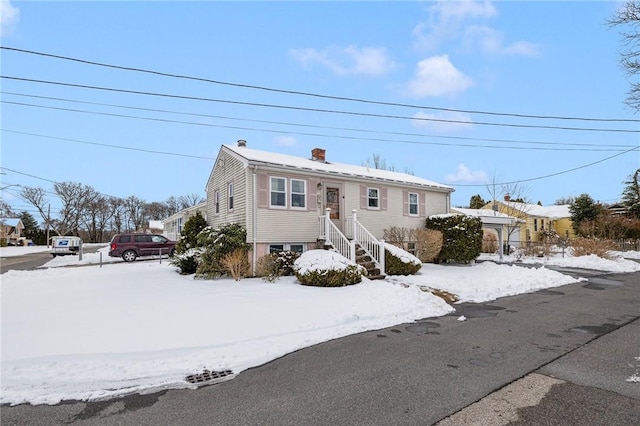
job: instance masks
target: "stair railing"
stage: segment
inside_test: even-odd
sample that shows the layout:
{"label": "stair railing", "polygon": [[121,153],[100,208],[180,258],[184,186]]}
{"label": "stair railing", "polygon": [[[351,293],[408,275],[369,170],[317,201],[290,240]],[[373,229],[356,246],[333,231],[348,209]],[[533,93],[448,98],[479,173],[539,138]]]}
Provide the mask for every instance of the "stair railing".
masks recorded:
{"label": "stair railing", "polygon": [[350,219],[349,230],[352,237],[352,242],[359,244],[364,251],[378,264],[382,275],[385,275],[385,248],[383,239],[378,240],[361,224],[357,221],[357,210],[353,209],[352,212],[352,218]]}
{"label": "stair railing", "polygon": [[340,254],[354,262],[356,261],[355,241],[349,240],[330,219],[330,208],[325,208],[325,216],[320,216],[320,239],[324,240],[326,245],[330,245],[337,250]]}

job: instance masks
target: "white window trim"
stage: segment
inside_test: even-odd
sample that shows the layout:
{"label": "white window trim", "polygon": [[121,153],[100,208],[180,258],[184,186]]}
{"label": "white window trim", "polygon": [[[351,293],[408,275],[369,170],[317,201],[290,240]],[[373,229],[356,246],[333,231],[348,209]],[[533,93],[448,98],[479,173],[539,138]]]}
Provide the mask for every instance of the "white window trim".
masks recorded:
{"label": "white window trim", "polygon": [[293,242],[295,243],[269,243],[268,245],[268,249],[270,253],[271,247],[271,246],[278,245],[282,245],[283,247],[283,251],[290,251],[292,245],[298,245],[302,246],[302,250],[303,252],[307,251],[307,244],[305,243],[299,243]]}
{"label": "white window trim", "polygon": [[[289,194],[290,200],[289,198],[290,204],[290,208],[294,210],[307,210],[307,181],[303,179],[301,179],[291,178],[290,180],[289,178],[290,190]],[[302,195],[303,197],[304,203],[305,205],[303,207],[293,206],[292,198],[294,194],[297,195]],[[294,193],[293,190],[293,181],[298,181],[303,182],[304,186],[304,192],[302,193]]]}
{"label": "white window trim", "polygon": [[[408,209],[407,215],[414,217],[418,217],[420,214],[420,198],[419,193],[415,192],[409,192],[408,195],[407,205]],[[411,205],[412,207],[411,199],[411,195],[415,195],[416,197],[416,203],[414,204],[416,207],[416,213],[411,213]]]}
{"label": "white window trim", "polygon": [[[367,187],[367,209],[370,210],[381,210],[381,192],[380,188],[376,187]],[[377,194],[376,200],[378,205],[374,207],[375,206],[370,206],[370,205],[369,201],[373,198],[369,196],[369,191],[371,190],[375,190]]]}
{"label": "white window trim", "polygon": [[[269,191],[268,195],[269,199],[269,208],[274,209],[287,209],[288,192],[288,179],[284,177],[278,176],[269,176]],[[272,185],[272,179],[279,179],[284,180],[284,205],[272,205],[272,192],[281,193],[283,192],[279,191],[274,191]]]}
{"label": "white window trim", "polygon": [[220,205],[219,190],[215,190],[214,193],[214,214],[219,214],[220,210]]}
{"label": "white window trim", "polygon": [[[234,191],[234,184],[233,182],[229,182],[227,186],[227,210],[229,211],[233,211],[235,206]],[[230,205],[233,204],[233,206]]]}

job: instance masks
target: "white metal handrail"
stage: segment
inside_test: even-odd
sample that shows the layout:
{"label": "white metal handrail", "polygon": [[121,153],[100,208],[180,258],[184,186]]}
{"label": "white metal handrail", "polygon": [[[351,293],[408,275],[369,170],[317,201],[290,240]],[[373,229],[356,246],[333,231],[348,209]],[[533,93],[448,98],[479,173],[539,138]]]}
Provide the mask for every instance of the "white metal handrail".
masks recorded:
{"label": "white metal handrail", "polygon": [[321,232],[320,238],[325,240],[325,244],[333,246],[340,254],[354,262],[356,261],[355,248],[355,242],[349,240],[330,219],[330,208],[325,208],[325,215],[320,217],[320,222]]}
{"label": "white metal handrail", "polygon": [[361,224],[357,221],[357,211],[352,209],[352,214],[350,230],[353,238],[352,241],[358,244],[378,265],[383,276],[385,273],[385,251],[384,240],[378,240]]}

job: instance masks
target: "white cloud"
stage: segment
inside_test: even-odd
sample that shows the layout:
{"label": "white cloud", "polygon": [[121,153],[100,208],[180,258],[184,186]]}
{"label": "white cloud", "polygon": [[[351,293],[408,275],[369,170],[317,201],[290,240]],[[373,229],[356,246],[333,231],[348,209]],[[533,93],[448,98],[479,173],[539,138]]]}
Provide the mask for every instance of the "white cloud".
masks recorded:
{"label": "white cloud", "polygon": [[416,69],[414,77],[406,86],[406,95],[413,97],[441,96],[460,93],[473,86],[473,81],[457,69],[450,61],[448,55],[442,55],[424,59],[418,63]]}
{"label": "white cloud", "polygon": [[279,137],[275,139],[276,144],[279,146],[289,147],[293,146],[297,144],[297,142],[296,138],[289,136],[285,136],[283,137]]}
{"label": "white cloud", "polygon": [[463,1],[437,1],[430,9],[429,20],[418,24],[413,31],[413,35],[418,45],[428,49],[435,49],[440,43],[449,39],[456,38],[465,20],[474,19],[488,19],[497,16],[497,10],[490,1],[486,1],[465,0]]}
{"label": "white cloud", "polygon": [[436,49],[442,43],[453,40],[459,40],[464,45],[470,48],[479,48],[483,53],[500,54],[535,56],[539,55],[539,48],[536,44],[524,41],[519,41],[505,45],[503,33],[486,25],[481,25],[476,22],[489,20],[498,15],[498,11],[490,1],[483,1],[467,0],[465,1],[439,1],[431,7],[428,21],[419,23],[413,30],[413,35],[418,47],[431,50]]}
{"label": "white cloud", "polygon": [[0,0],[0,36],[10,35],[13,31],[19,20],[19,9],[15,7],[11,4],[10,0]]}
{"label": "white cloud", "polygon": [[506,54],[530,56],[539,56],[539,47],[532,43],[521,41],[505,45],[503,39],[505,38],[503,33],[487,26],[473,25],[466,29],[464,36],[464,43],[468,48],[473,49],[479,47],[483,52],[498,54]]}
{"label": "white cloud", "polygon": [[447,175],[444,179],[447,183],[465,182],[472,183],[486,183],[488,180],[488,175],[483,171],[471,171],[467,166],[463,164],[459,164],[455,173]]}
{"label": "white cloud", "polygon": [[360,48],[352,45],[343,48],[337,47],[331,47],[321,50],[310,48],[292,49],[290,52],[293,57],[303,65],[308,67],[319,64],[328,68],[337,75],[356,75],[381,76],[385,75],[397,68],[397,64],[388,56],[386,49],[369,47]]}
{"label": "white cloud", "polygon": [[468,129],[473,126],[473,122],[471,116],[466,113],[451,111],[447,111],[435,113],[428,113],[420,111],[413,116],[415,120],[411,121],[413,126],[433,130],[439,133],[452,133]]}

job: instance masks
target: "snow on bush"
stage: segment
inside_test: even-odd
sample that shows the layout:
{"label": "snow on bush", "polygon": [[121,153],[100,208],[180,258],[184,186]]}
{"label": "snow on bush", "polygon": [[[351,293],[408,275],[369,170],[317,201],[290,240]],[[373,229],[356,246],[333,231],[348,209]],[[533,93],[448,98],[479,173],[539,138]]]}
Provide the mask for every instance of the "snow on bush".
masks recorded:
{"label": "snow on bush", "polygon": [[335,251],[325,250],[310,250],[303,253],[294,263],[294,272],[299,281],[304,285],[327,287],[335,287],[356,284],[361,282],[362,275],[366,275],[366,271],[363,267],[356,264]]}
{"label": "snow on bush", "polygon": [[385,243],[385,273],[389,275],[412,275],[418,272],[422,267],[422,261],[418,258],[410,253],[400,248],[388,243]]}

